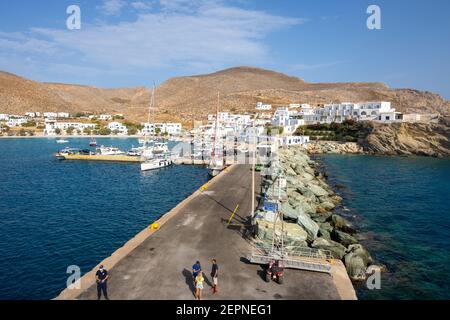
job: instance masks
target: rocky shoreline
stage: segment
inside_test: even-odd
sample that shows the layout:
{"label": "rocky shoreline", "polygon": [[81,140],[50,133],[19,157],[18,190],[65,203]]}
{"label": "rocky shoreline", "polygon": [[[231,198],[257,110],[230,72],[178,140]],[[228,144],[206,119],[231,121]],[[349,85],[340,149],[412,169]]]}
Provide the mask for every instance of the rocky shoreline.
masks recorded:
{"label": "rocky shoreline", "polygon": [[305,149],[308,154],[365,154],[363,147],[357,143],[353,142],[345,142],[323,141],[316,141],[305,145]]}
{"label": "rocky shoreline", "polygon": [[[353,225],[337,213],[336,209],[343,200],[331,188],[327,183],[325,175],[319,171],[317,163],[310,159],[302,147],[292,147],[288,149],[280,149],[279,156],[279,161],[272,164],[270,169],[263,179],[263,195],[267,198],[275,198],[280,197],[286,199],[281,206],[284,222],[284,242],[287,249],[310,248],[319,252],[323,250],[330,252],[333,258],[342,260],[346,266],[347,272],[352,280],[359,281],[366,279],[369,267],[374,268],[373,260],[368,252],[358,241],[356,237],[357,232]],[[256,228],[256,238],[267,244],[272,244],[274,213],[263,210],[262,206],[255,214],[254,221]],[[286,188],[278,188],[276,181],[279,176],[286,178]],[[282,229],[277,224],[275,236],[281,235]]]}

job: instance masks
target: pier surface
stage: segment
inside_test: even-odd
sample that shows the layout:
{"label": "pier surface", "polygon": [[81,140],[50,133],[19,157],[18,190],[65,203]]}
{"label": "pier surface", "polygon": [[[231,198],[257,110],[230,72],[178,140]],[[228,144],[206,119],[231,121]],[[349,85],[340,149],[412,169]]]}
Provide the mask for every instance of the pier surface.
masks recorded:
{"label": "pier surface", "polygon": [[[274,282],[266,283],[263,279],[263,270],[261,266],[249,264],[243,259],[251,251],[251,246],[243,237],[241,231],[225,226],[227,221],[238,203],[239,207],[233,222],[244,222],[252,212],[251,203],[251,167],[247,165],[235,165],[214,179],[206,190],[196,193],[168,214],[159,230],[150,234],[145,230],[121,250],[119,254],[106,259],[103,263],[110,273],[110,279],[108,283],[108,291],[111,299],[194,299],[191,269],[197,259],[201,262],[206,278],[206,284],[203,293],[203,299],[241,299],[245,300],[258,299],[355,299],[354,290],[341,263],[335,265],[332,274],[328,274],[289,269],[285,271],[285,281],[282,286]],[[92,272],[84,277],[84,288],[75,295],[76,290],[64,290],[57,299],[96,299],[96,288]],[[210,289],[211,279],[210,275],[212,258],[216,258],[219,265],[219,295],[212,295]]]}

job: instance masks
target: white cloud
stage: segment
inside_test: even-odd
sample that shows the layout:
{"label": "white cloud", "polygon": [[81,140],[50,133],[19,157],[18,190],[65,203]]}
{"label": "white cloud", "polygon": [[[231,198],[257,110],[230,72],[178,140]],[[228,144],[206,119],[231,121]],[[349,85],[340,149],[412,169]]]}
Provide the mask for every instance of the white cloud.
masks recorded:
{"label": "white cloud", "polygon": [[103,1],[102,5],[97,8],[102,11],[104,14],[109,15],[119,15],[124,7],[127,5],[127,2],[123,0],[103,0]]}
{"label": "white cloud", "polygon": [[[176,0],[169,2],[161,0],[167,8],[178,6],[178,10],[172,11],[162,10],[158,12],[139,12],[135,21],[111,22],[104,22],[97,24],[84,23],[82,29],[74,32],[59,29],[33,28],[29,33],[11,34],[0,33],[0,48],[5,49],[9,54],[29,49],[39,50],[40,60],[46,60],[65,65],[82,65],[108,70],[112,68],[126,72],[134,70],[140,73],[158,68],[192,71],[209,71],[226,66],[248,64],[261,64],[270,60],[270,47],[264,43],[264,38],[272,32],[303,23],[304,19],[279,16],[261,11],[251,10],[228,6],[216,1],[194,0],[189,3],[189,12],[184,11],[187,0]],[[119,6],[111,6],[112,0],[104,2],[111,5],[108,12],[118,14]],[[197,70],[198,65],[210,70]]]}
{"label": "white cloud", "polygon": [[152,8],[152,6],[149,2],[141,1],[134,1],[133,3],[132,1],[130,5],[135,9],[138,10],[148,10]]}

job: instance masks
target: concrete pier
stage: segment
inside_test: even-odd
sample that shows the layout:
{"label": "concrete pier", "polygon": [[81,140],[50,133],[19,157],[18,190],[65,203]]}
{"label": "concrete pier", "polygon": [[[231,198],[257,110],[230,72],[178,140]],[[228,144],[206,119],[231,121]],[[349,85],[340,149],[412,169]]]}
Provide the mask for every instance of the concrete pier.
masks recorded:
{"label": "concrete pier", "polygon": [[[157,231],[146,229],[102,263],[110,272],[108,290],[111,299],[194,299],[191,269],[196,260],[200,260],[207,279],[203,299],[240,299],[244,300],[261,299],[356,299],[355,292],[341,262],[334,264],[332,274],[317,273],[290,269],[285,271],[285,281],[282,286],[274,282],[266,283],[263,279],[263,270],[261,266],[246,263],[243,257],[247,256],[251,249],[250,243],[243,238],[242,230],[226,226],[226,222],[238,203],[239,207],[233,222],[245,223],[253,210],[251,206],[251,165],[235,165],[223,172],[209,183],[203,191],[199,190],[167,214],[158,222],[160,226]],[[63,291],[56,299],[96,299],[95,269],[81,278],[81,289]],[[220,267],[219,286],[219,294],[213,296],[210,291],[211,258],[216,258]]]}

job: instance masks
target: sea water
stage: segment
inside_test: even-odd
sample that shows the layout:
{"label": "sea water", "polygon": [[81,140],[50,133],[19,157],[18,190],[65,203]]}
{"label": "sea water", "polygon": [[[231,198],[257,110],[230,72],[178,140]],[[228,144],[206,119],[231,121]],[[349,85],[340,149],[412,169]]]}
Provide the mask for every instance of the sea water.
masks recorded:
{"label": "sea water", "polygon": [[346,187],[337,191],[344,197],[344,204],[350,211],[342,211],[359,229],[362,243],[369,251],[376,263],[383,264],[387,267],[387,272],[381,275],[381,290],[368,290],[364,283],[356,285],[358,297],[362,299],[450,299],[450,160],[421,157],[401,157],[334,155],[324,155],[319,157],[329,175],[329,181],[332,186],[338,184]]}
{"label": "sea water", "polygon": [[[194,166],[177,166],[141,173],[139,164],[73,161],[59,161],[52,154],[66,146],[89,149],[89,138],[70,138],[67,145],[57,144],[55,139],[0,139],[0,299],[52,299],[66,287],[68,265],[80,266],[82,274],[88,272],[97,264],[158,218],[191,194],[207,181],[208,177],[206,169]],[[98,145],[116,146],[123,150],[138,146],[138,139],[126,139],[98,138]]]}

